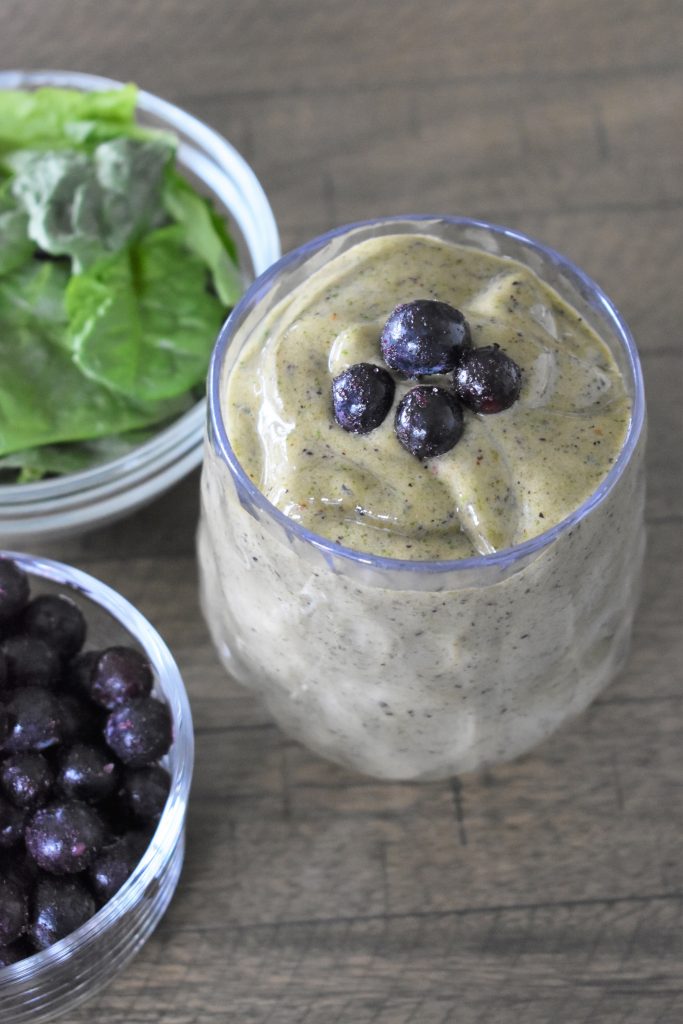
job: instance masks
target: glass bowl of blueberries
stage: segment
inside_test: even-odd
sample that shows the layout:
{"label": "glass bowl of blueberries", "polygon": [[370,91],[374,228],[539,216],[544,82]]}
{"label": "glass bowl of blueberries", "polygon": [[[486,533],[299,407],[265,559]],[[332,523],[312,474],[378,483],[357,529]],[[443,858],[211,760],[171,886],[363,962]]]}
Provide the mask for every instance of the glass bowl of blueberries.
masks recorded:
{"label": "glass bowl of blueberries", "polygon": [[166,910],[178,882],[184,854],[185,818],[193,764],[193,734],[190,708],[180,673],[166,644],[140,612],[116,592],[80,570],[46,559],[0,550],[0,1001],[2,1024],[39,1023],[72,1009],[110,981],[140,949]]}

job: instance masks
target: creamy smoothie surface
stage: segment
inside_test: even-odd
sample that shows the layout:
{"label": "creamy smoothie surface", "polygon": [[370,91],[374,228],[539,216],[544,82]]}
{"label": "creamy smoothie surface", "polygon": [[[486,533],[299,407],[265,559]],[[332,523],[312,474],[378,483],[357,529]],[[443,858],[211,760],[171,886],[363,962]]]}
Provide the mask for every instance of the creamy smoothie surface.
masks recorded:
{"label": "creamy smoothie surface", "polygon": [[[494,552],[533,537],[566,517],[596,489],[620,451],[629,425],[631,404],[616,364],[607,346],[575,310],[528,268],[514,261],[424,235],[398,234],[366,239],[328,262],[278,304],[246,344],[224,384],[224,416],[235,455],[258,488],[282,512],[315,533],[357,550],[401,559],[457,559]],[[474,347],[499,345],[523,370],[520,398],[504,411],[489,416],[465,411],[463,436],[451,450],[434,458],[418,459],[397,442],[393,416],[398,402],[416,383],[449,386],[446,375],[407,381],[395,373],[396,392],[392,408],[380,426],[364,434],[348,433],[339,426],[332,413],[331,381],[347,367],[362,362],[385,367],[379,343],[382,328],[395,306],[418,299],[446,301],[466,316]]]}

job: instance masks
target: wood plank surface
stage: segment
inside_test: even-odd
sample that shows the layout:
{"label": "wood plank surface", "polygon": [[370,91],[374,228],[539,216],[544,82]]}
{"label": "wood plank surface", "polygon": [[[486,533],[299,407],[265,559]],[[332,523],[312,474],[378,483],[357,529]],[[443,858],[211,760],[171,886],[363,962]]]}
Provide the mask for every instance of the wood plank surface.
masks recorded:
{"label": "wood plank surface", "polygon": [[130,519],[80,537],[43,543],[41,552],[77,564],[122,590],[169,639],[188,686],[196,722],[197,764],[189,817],[186,867],[173,904],[154,937],[116,983],[70,1017],[70,1024],[640,1024],[679,1024],[683,1019],[683,746],[681,525],[683,345],[683,8],[678,0],[383,0],[183,0],[0,0],[0,67],[69,67],[131,80],[184,106],[226,135],[252,164],[268,193],[287,249],[336,224],[389,212],[457,212],[506,223],[563,250],[599,281],[626,315],[642,352],[650,409],[648,547],[644,594],[630,661],[624,673],[586,713],[527,757],[488,773],[428,786],[381,784],[328,765],[282,735],[251,696],[224,678],[197,607],[194,555],[198,473]]}

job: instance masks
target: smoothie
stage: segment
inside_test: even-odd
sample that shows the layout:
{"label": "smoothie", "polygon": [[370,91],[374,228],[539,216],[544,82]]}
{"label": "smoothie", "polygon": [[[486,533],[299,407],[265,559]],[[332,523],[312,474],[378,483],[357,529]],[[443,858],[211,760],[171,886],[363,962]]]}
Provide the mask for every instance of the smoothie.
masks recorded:
{"label": "smoothie", "polygon": [[[604,477],[622,446],[632,406],[615,362],[606,345],[571,307],[523,265],[424,236],[400,234],[368,239],[332,260],[279,304],[243,352],[226,383],[225,404],[231,444],[239,461],[268,500],[308,529],[346,546],[377,555],[410,559],[451,559],[491,553],[542,533],[578,507]],[[391,414],[368,434],[350,434],[338,427],[331,412],[330,382],[341,370],[361,362],[382,364],[379,340],[387,316],[403,301],[426,298],[447,302],[465,313],[474,346],[499,344],[523,370],[523,392],[511,408],[497,415],[468,415],[461,440],[449,452],[432,460],[418,460],[397,443]],[[395,406],[416,382],[396,377]]]}
{"label": "smoothie", "polygon": [[[582,289],[550,267],[548,275],[568,293],[563,296],[543,278],[543,252],[495,233],[474,236],[462,223],[443,220],[351,232],[301,262],[231,324],[228,355],[214,364],[214,415],[206,448],[200,545],[204,611],[220,654],[235,677],[258,690],[284,728],[316,750],[342,763],[385,778],[438,778],[513,757],[540,740],[587,704],[618,670],[627,649],[643,546],[640,423],[634,421],[635,382],[629,379],[617,326],[573,306]],[[394,408],[378,427],[359,435],[342,429],[332,415],[331,380],[357,362],[384,366],[378,340],[395,305],[418,299],[446,301],[465,315],[474,347],[499,345],[522,370],[522,386],[515,404],[494,416],[465,411],[461,439],[436,458],[418,459],[397,442],[393,410],[416,383],[394,373]],[[418,382],[442,385],[442,375]]]}

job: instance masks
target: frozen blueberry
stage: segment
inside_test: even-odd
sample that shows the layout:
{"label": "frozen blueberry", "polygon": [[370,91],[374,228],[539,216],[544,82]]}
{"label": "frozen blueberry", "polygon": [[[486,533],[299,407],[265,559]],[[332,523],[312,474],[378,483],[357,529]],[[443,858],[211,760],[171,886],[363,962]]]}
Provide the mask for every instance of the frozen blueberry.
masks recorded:
{"label": "frozen blueberry", "polygon": [[462,402],[474,412],[486,414],[498,413],[510,407],[518,399],[522,381],[522,369],[497,344],[473,349],[466,353],[454,373],[454,384],[456,393]]}
{"label": "frozen blueberry", "polygon": [[94,705],[68,693],[58,695],[57,697],[62,727],[62,742],[65,746],[69,746],[78,741],[89,741],[97,738],[101,738],[104,725],[104,716]]}
{"label": "frozen blueberry", "polygon": [[16,807],[0,795],[0,850],[6,850],[16,847],[23,837],[26,818],[26,811]]}
{"label": "frozen blueberry", "polygon": [[3,752],[5,743],[11,732],[13,727],[14,721],[7,710],[3,705],[0,705],[0,755]]}
{"label": "frozen blueberry", "polygon": [[76,743],[64,753],[60,760],[57,784],[62,793],[68,798],[97,804],[112,794],[116,786],[118,774],[111,753],[101,747],[85,743]]}
{"label": "frozen blueberry", "polygon": [[56,650],[42,639],[23,634],[6,638],[2,644],[1,649],[5,659],[7,675],[7,683],[8,687],[29,686],[37,686],[51,689],[57,685],[61,672],[61,662]]}
{"label": "frozen blueberry", "polygon": [[444,302],[428,299],[420,299],[397,306],[385,323],[380,340],[382,353],[388,366],[408,377],[415,377],[420,375],[445,373],[454,369],[463,351],[472,345],[469,326],[462,312]]}
{"label": "frozen blueberry", "polygon": [[5,796],[17,807],[33,811],[46,803],[50,795],[54,779],[52,771],[44,756],[36,752],[24,752],[11,755],[0,766],[0,783]]}
{"label": "frozen blueberry", "polygon": [[6,623],[19,613],[28,601],[29,595],[29,584],[28,577],[15,563],[8,559],[0,558],[0,622]]}
{"label": "frozen blueberry", "polygon": [[370,363],[358,363],[349,367],[332,380],[332,400],[335,419],[342,428],[350,433],[361,434],[369,433],[383,422],[392,404],[395,392],[395,383],[388,371],[381,367]]}
{"label": "frozen blueberry", "polygon": [[95,900],[84,884],[77,879],[42,878],[36,886],[33,902],[33,912],[30,924],[30,935],[37,949],[44,949],[70,934],[88,920],[96,911]]}
{"label": "frozen blueberry", "polygon": [[37,637],[49,644],[65,659],[73,657],[81,648],[84,642],[86,633],[86,625],[84,616],[77,604],[70,598],[64,595],[53,595],[45,594],[34,598],[25,608],[22,617],[22,626],[25,632],[32,636]]}
{"label": "frozen blueberry", "polygon": [[0,697],[3,692],[8,686],[8,674],[6,657],[1,647],[0,648]]}
{"label": "frozen blueberry", "polygon": [[108,716],[105,731],[105,738],[108,745],[125,765],[136,768],[148,765],[162,757],[168,750],[172,741],[172,719],[167,705],[150,697],[131,701],[118,707]]}
{"label": "frozen blueberry", "polygon": [[13,753],[34,750],[41,751],[55,746],[60,742],[62,734],[62,725],[59,704],[55,696],[48,691],[39,687],[25,687],[14,692],[5,707],[10,720],[10,731],[3,744],[4,752]]}
{"label": "frozen blueberry", "polygon": [[126,769],[123,777],[122,796],[131,813],[141,822],[156,823],[160,818],[167,800],[170,789],[170,776],[162,766],[154,765],[146,768],[132,769]]}
{"label": "frozen blueberry", "polygon": [[129,835],[115,839],[101,849],[89,869],[89,877],[92,888],[98,900],[102,904],[108,901],[121,887],[132,873],[140,859],[142,851]]}
{"label": "frozen blueberry", "polygon": [[8,946],[15,942],[24,932],[28,923],[28,908],[26,894],[14,880],[0,877],[0,946]]}
{"label": "frozen blueberry", "polygon": [[57,875],[77,873],[88,867],[103,844],[104,832],[101,820],[96,812],[85,804],[74,801],[53,802],[35,813],[26,828],[25,833],[26,848],[37,865],[44,870]]}
{"label": "frozen blueberry", "polygon": [[63,679],[63,687],[78,696],[90,698],[90,685],[93,670],[101,652],[95,650],[82,652],[72,659],[66,667]]}
{"label": "frozen blueberry", "polygon": [[134,648],[116,645],[101,652],[93,667],[89,685],[91,699],[107,710],[112,710],[116,707],[131,700],[149,696],[152,690],[153,678],[151,667],[147,658]]}
{"label": "frozen blueberry", "polygon": [[396,411],[395,424],[396,435],[401,445],[418,458],[427,459],[443,454],[452,448],[462,436],[463,428],[463,413],[459,401],[447,390],[434,386],[418,386],[409,391],[400,402]]}

